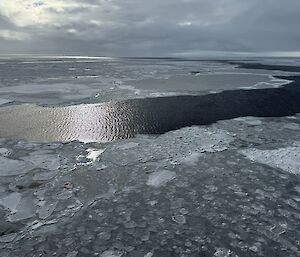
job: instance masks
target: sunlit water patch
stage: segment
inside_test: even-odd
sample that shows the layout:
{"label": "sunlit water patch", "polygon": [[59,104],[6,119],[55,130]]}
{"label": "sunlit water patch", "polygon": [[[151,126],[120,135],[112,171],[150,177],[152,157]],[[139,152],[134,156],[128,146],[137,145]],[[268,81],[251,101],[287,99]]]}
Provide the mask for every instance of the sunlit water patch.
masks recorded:
{"label": "sunlit water patch", "polygon": [[300,112],[300,93],[297,85],[291,84],[280,88],[273,88],[254,90],[236,90],[199,96],[180,96],[138,99],[98,104],[84,104],[61,107],[43,107],[29,104],[5,106],[0,109],[0,137],[27,139],[37,141],[69,141],[78,140],[84,142],[104,142],[133,137],[137,134],[160,134],[187,126],[198,125],[208,125],[223,120],[249,116],[268,117],[276,117],[292,115]]}

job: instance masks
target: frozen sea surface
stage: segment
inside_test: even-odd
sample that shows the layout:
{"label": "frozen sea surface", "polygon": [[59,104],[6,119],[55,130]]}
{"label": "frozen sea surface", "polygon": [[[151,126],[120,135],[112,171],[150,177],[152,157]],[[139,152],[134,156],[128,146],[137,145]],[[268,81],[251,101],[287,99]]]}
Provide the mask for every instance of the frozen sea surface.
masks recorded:
{"label": "frozen sea surface", "polygon": [[[157,117],[157,112],[162,115],[160,119],[150,118],[146,127],[158,133],[133,133],[132,138],[112,140],[83,140],[78,135],[88,134],[87,128],[93,126],[96,117],[102,117],[96,106],[114,106],[120,99],[143,98],[154,92],[161,94],[168,88],[151,90],[137,87],[124,89],[133,81],[152,81],[180,76],[191,76],[192,80],[198,80],[200,74],[234,72],[245,72],[232,65],[210,61],[159,60],[69,59],[4,59],[0,65],[2,88],[0,98],[17,102],[3,102],[0,109],[0,129],[4,127],[3,120],[20,120],[19,127],[10,126],[11,131],[23,131],[24,140],[2,135],[0,141],[0,257],[52,256],[71,257],[92,256],[115,257],[196,257],[250,257],[294,257],[300,255],[300,184],[299,171],[300,119],[297,102],[287,101],[298,95],[296,86],[287,87],[269,86],[259,93],[258,88],[237,90],[238,82],[231,90],[208,94],[208,89],[186,97],[183,107],[176,109],[174,98],[134,99],[148,104],[129,105],[127,109],[117,108],[116,123],[120,125],[122,113],[133,113],[128,119],[148,113],[150,117]],[[77,137],[66,140],[31,140],[25,136],[35,116],[57,125],[57,113],[61,111],[76,115],[76,121],[85,120],[86,126],[77,126]],[[52,93],[47,92],[51,74],[64,87],[55,86]],[[288,72],[260,70],[268,75],[291,75],[292,71]],[[181,121],[192,120],[191,124],[181,123],[172,124],[172,120],[181,120],[177,117],[183,117]],[[195,117],[205,117],[205,122],[195,125]],[[109,84],[106,91],[99,88],[99,81]],[[27,123],[22,115],[33,109]],[[15,80],[6,72],[15,70]],[[63,122],[60,129],[70,133]],[[258,74],[258,70],[248,69],[248,73]],[[8,119],[7,113],[20,114]],[[77,113],[73,110],[83,107],[84,111]],[[194,99],[195,108],[191,109],[191,99]],[[45,116],[45,108],[53,117]],[[162,130],[160,124],[170,124]],[[257,103],[248,99],[261,99]],[[102,104],[94,102],[97,98]],[[93,99],[86,99],[89,94]],[[114,102],[107,103],[108,98]]]}
{"label": "frozen sea surface", "polygon": [[69,104],[87,102],[106,102],[112,100],[121,100],[133,98],[143,98],[153,96],[161,96],[195,94],[239,88],[254,88],[275,87],[288,82],[286,80],[276,81],[272,75],[290,75],[295,73],[286,71],[238,69],[237,65],[221,62],[200,60],[166,59],[90,58],[86,59],[70,58],[6,58],[2,58],[0,65],[1,74],[0,83],[0,103],[5,101],[28,102],[46,105]]}
{"label": "frozen sea surface", "polygon": [[[139,136],[135,138],[103,144],[96,143],[84,144],[78,142],[62,143],[29,143],[25,141],[2,140],[0,144],[10,150],[9,160],[19,160],[31,166],[33,153],[39,157],[32,168],[20,176],[14,173],[1,179],[1,204],[6,226],[0,245],[3,256],[34,256],[38,253],[63,256],[77,252],[77,256],[116,254],[123,256],[145,256],[152,253],[161,256],[223,256],[277,256],[297,256],[299,252],[299,223],[300,181],[299,177],[282,166],[265,165],[264,161],[248,159],[245,153],[264,153],[272,158],[282,156],[282,163],[289,166],[292,157],[298,155],[296,142],[300,142],[300,132],[282,125],[292,123],[300,124],[300,116],[278,118],[255,118],[261,122],[248,123],[240,119],[222,121],[211,126],[185,128],[157,136]],[[98,154],[93,162],[90,158],[91,149]],[[59,165],[48,166],[47,163],[57,163],[57,156],[61,156]],[[40,164],[43,156],[48,160],[46,164]],[[295,154],[290,157],[286,152]]]}

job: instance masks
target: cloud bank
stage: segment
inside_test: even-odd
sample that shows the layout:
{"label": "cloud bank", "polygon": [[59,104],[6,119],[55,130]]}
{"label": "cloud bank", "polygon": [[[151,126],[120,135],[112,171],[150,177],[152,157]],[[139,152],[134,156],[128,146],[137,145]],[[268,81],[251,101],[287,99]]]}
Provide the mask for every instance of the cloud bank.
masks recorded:
{"label": "cloud bank", "polygon": [[300,35],[298,27],[300,23],[300,0],[292,0],[192,0],[90,0],[0,0],[0,53],[59,54],[94,55],[101,56],[193,56],[234,54],[239,55],[262,53],[284,53],[292,55],[294,51],[300,53]]}

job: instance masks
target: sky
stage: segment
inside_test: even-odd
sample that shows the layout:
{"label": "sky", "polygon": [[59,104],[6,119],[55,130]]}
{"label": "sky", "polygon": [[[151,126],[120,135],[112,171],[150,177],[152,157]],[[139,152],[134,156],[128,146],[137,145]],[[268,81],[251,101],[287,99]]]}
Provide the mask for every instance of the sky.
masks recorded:
{"label": "sky", "polygon": [[37,54],[62,55],[115,56],[249,56],[255,55],[276,56],[300,56],[300,0],[0,0],[0,54]]}

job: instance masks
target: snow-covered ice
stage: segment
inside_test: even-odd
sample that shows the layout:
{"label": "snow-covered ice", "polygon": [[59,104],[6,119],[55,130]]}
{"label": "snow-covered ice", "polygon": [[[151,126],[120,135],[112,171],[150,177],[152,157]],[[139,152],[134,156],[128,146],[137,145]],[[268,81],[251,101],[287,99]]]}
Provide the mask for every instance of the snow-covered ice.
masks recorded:
{"label": "snow-covered ice", "polygon": [[106,251],[102,253],[101,256],[102,257],[121,257],[123,254],[117,251]]}
{"label": "snow-covered ice", "polygon": [[105,150],[106,149],[97,149],[89,148],[87,149],[88,155],[87,154],[86,158],[91,160],[91,161],[95,162],[99,157]]}
{"label": "snow-covered ice", "polygon": [[0,105],[2,105],[12,102],[12,100],[4,99],[0,98]]}
{"label": "snow-covered ice", "polygon": [[260,119],[255,117],[250,117],[251,116],[247,117],[242,117],[234,119],[237,121],[241,121],[244,122],[249,125],[254,126],[258,126],[262,124],[261,120]]}
{"label": "snow-covered ice", "polygon": [[159,187],[164,185],[168,182],[176,178],[176,173],[168,170],[164,170],[160,171],[157,171],[150,174],[147,183],[147,185],[155,187]]}
{"label": "snow-covered ice", "polygon": [[282,148],[271,150],[267,150],[251,149],[241,150],[240,152],[248,158],[253,161],[259,162],[268,165],[272,167],[281,169],[290,173],[296,174],[300,175],[300,146],[292,146],[290,147]]}
{"label": "snow-covered ice", "polygon": [[4,156],[5,157],[9,156],[10,152],[10,150],[5,148],[0,148],[0,155]]}

